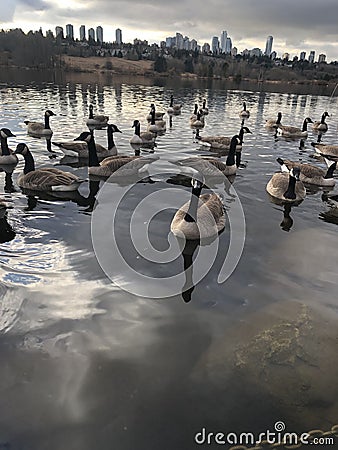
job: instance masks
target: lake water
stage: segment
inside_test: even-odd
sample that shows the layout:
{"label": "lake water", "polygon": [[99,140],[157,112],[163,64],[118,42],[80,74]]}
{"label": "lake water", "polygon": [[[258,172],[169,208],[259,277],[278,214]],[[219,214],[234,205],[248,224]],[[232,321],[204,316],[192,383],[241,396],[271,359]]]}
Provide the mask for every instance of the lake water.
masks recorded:
{"label": "lake water", "polygon": [[[299,141],[274,140],[273,133],[264,127],[265,120],[282,111],[284,124],[301,125],[306,116],[318,121],[324,111],[330,112],[329,128],[321,142],[338,144],[338,97],[245,91],[185,83],[153,86],[130,81],[126,83],[93,84],[14,83],[0,86],[0,126],[10,128],[16,137],[9,140],[10,147],[25,141],[35,156],[36,166],[58,166],[87,178],[87,166],[64,160],[57,148],[54,159],[46,149],[46,141],[27,136],[24,120],[42,120],[45,109],[52,109],[57,116],[51,119],[54,141],[72,139],[84,131],[90,102],[96,111],[107,114],[123,133],[114,135],[119,154],[135,154],[129,143],[133,120],[139,119],[144,130],[151,102],[160,110],[167,110],[171,92],[183,106],[181,115],[173,117],[164,135],[158,137],[154,155],[160,158],[149,166],[150,177],[138,182],[82,183],[79,195],[68,200],[42,195],[23,195],[17,186],[15,193],[4,192],[5,174],[0,172],[1,196],[8,206],[7,217],[1,218],[0,273],[1,304],[0,309],[0,448],[20,450],[159,449],[192,449],[198,446],[193,437],[204,428],[211,432],[273,432],[276,421],[283,421],[287,431],[301,433],[320,428],[325,431],[338,422],[338,368],[337,239],[338,212],[326,202],[323,188],[308,188],[306,200],[289,211],[271,201],[264,188],[277,167],[277,156],[324,165],[314,157],[311,142],[319,138],[311,128],[303,146]],[[214,264],[209,262],[208,245],[202,257],[208,273],[184,295],[184,284],[176,283],[174,296],[163,298],[161,279],[183,271],[183,258],[180,254],[170,262],[151,262],[140,256],[130,242],[129,223],[131,213],[141,204],[135,233],[141,241],[145,224],[149,226],[149,242],[143,249],[147,253],[150,243],[159,253],[168,250],[168,236],[176,205],[187,201],[190,183],[173,162],[188,156],[212,154],[195,140],[188,121],[194,106],[205,98],[210,111],[202,134],[237,134],[242,123],[238,116],[244,100],[252,115],[244,122],[253,133],[245,136],[240,166],[231,188],[222,182],[212,186],[224,199],[229,216],[241,204],[245,219],[245,245],[238,265],[224,284],[217,281],[232,238],[241,235],[242,221],[236,221],[221,234]],[[115,231],[122,257],[136,271],[135,275],[125,270],[118,254],[110,251],[110,215],[116,202],[125,192],[116,212]],[[93,250],[91,227],[92,218],[94,238],[108,245],[101,248],[113,271],[107,278]],[[148,277],[143,286],[147,296],[138,295],[138,274]],[[96,142],[106,144],[106,130],[95,131]],[[14,185],[23,165],[22,157],[13,174]],[[205,448],[229,448],[214,444]]]}

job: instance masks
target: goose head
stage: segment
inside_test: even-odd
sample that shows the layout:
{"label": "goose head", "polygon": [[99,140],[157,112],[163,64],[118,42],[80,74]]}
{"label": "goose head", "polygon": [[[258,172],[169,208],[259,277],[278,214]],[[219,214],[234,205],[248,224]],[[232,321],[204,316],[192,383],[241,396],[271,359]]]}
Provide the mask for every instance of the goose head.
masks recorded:
{"label": "goose head", "polygon": [[0,134],[2,138],[6,139],[10,137],[17,137],[7,128],[3,128],[0,130]]}
{"label": "goose head", "polygon": [[308,116],[305,120],[306,123],[313,123],[312,119],[309,117]]}
{"label": "goose head", "polygon": [[133,128],[135,128],[140,124],[139,120],[134,120],[132,127]]}
{"label": "goose head", "polygon": [[84,131],[86,132],[82,132],[78,137],[73,140],[76,141],[84,141],[88,143],[90,141],[92,133],[90,132]]}
{"label": "goose head", "polygon": [[29,151],[28,146],[24,143],[18,143],[16,149],[14,153],[16,154],[20,154],[24,156],[27,155]]}
{"label": "goose head", "polygon": [[281,158],[277,158],[277,162],[279,163],[281,167],[281,171],[289,174],[290,172],[285,163],[283,159]]}
{"label": "goose head", "polygon": [[46,110],[45,112],[45,116],[50,117],[50,116],[54,116],[56,115],[53,111],[49,110]]}
{"label": "goose head", "polygon": [[122,133],[122,131],[114,124],[108,124],[108,128],[107,126],[108,131],[112,133],[117,132]]}
{"label": "goose head", "polygon": [[299,180],[300,176],[300,172],[301,172],[299,167],[295,167],[291,169],[289,173],[291,177],[295,178],[297,182]]}

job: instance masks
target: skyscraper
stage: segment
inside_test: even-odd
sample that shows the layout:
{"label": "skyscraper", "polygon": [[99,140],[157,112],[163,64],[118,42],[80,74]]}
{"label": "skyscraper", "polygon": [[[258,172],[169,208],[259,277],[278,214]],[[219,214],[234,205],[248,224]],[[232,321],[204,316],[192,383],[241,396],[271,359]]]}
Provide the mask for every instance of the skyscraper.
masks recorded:
{"label": "skyscraper", "polygon": [[96,37],[97,42],[103,43],[103,30],[102,26],[97,26],[96,29],[96,36],[97,38]]}
{"label": "skyscraper", "polygon": [[324,54],[319,54],[318,59],[318,63],[321,63],[326,62],[326,55]]}
{"label": "skyscraper", "polygon": [[227,35],[227,31],[222,31],[221,36],[221,51],[222,53],[226,53],[226,45]]}
{"label": "skyscraper", "polygon": [[118,28],[115,33],[116,35],[116,43],[119,45],[123,44],[122,43],[122,30]]}
{"label": "skyscraper", "polygon": [[71,24],[67,24],[66,27],[66,37],[70,39],[74,39],[74,34],[73,25]]}
{"label": "skyscraper", "polygon": [[315,55],[315,51],[310,51],[309,57],[308,61],[310,62],[308,63],[314,63]]}
{"label": "skyscraper", "polygon": [[94,40],[95,42],[95,30],[93,28],[89,28],[88,31],[88,40]]}
{"label": "skyscraper", "polygon": [[232,41],[230,37],[227,37],[226,42],[226,53],[229,54],[231,53],[232,49]]}
{"label": "skyscraper", "polygon": [[217,36],[214,36],[212,39],[212,44],[211,46],[213,55],[214,54],[219,54],[219,40]]}
{"label": "skyscraper", "polygon": [[272,51],[273,37],[274,36],[268,36],[267,38],[265,50],[265,55],[270,57]]}
{"label": "skyscraper", "polygon": [[182,34],[177,32],[176,35],[176,48],[179,49],[183,49],[183,43],[184,45],[183,36]]}
{"label": "skyscraper", "polygon": [[300,54],[299,60],[300,59],[302,61],[304,61],[306,57],[306,52],[304,51],[303,50]]}
{"label": "skyscraper", "polygon": [[56,26],[55,31],[55,35],[57,38],[60,34],[60,36],[63,40],[64,35],[63,31],[63,27],[60,26]]}
{"label": "skyscraper", "polygon": [[86,39],[86,34],[85,25],[81,25],[79,31],[80,36],[80,40],[83,41]]}

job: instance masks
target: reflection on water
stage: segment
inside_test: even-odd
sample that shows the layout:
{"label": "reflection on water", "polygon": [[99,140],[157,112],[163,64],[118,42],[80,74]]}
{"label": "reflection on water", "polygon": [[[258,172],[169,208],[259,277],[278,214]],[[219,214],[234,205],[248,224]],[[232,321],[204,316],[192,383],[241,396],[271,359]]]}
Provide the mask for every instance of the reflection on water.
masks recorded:
{"label": "reflection on water", "polygon": [[[160,173],[177,160],[206,154],[225,161],[226,154],[207,150],[195,138],[188,121],[194,104],[206,99],[209,110],[203,134],[208,135],[236,135],[242,123],[238,115],[244,100],[252,115],[244,123],[254,133],[245,137],[242,151],[236,155],[237,172],[231,181],[241,201],[246,220],[246,242],[240,263],[225,284],[218,284],[217,279],[229,246],[229,223],[220,237],[219,250],[211,269],[199,284],[192,282],[196,275],[195,259],[202,246],[190,242],[170,264],[152,264],[140,258],[129,244],[128,220],[132,212],[146,196],[174,185],[182,192],[181,205],[190,191],[190,178],[181,174],[151,175],[135,183],[118,210],[120,242],[132,266],[143,272],[160,278],[184,269],[184,279],[177,296],[165,299],[145,298],[129,294],[107,279],[94,255],[90,231],[92,212],[99,208],[108,213],[114,199],[131,180],[110,181],[106,186],[102,180],[89,179],[76,193],[52,193],[21,192],[15,182],[24,162],[0,172],[1,202],[6,206],[0,207],[0,354],[2,363],[0,429],[0,447],[7,443],[10,449],[105,449],[194,448],[193,435],[204,427],[213,431],[262,431],[272,428],[276,420],[284,420],[288,431],[304,432],[314,428],[327,429],[338,420],[338,389],[335,370],[337,363],[337,208],[334,202],[337,191],[307,186],[307,196],[299,206],[275,205],[265,192],[266,183],[277,169],[276,157],[323,165],[321,160],[313,160],[312,142],[337,143],[337,99],[313,94],[276,93],[228,88],[219,83],[168,80],[161,85],[145,80],[104,80],[99,83],[27,83],[4,85],[0,88],[2,127],[9,127],[17,137],[13,143],[26,142],[34,155],[37,167],[63,167],[83,178],[88,178],[86,162],[66,159],[57,148],[52,159],[48,142],[27,135],[24,119],[39,120],[48,107],[58,115],[53,119],[53,140],[70,140],[84,130],[90,103],[98,113],[106,113],[123,132],[116,143],[119,155],[156,153]],[[139,119],[144,127],[151,102],[160,110],[167,110],[172,92],[176,102],[183,104],[181,116],[173,116],[165,134],[158,136],[154,149],[132,148],[129,143],[133,120]],[[302,140],[274,139],[274,132],[265,128],[265,118],[276,117],[279,111],[283,111],[283,124],[301,123],[305,117],[318,118],[325,110],[330,113],[327,132],[322,136],[309,129],[309,138]],[[150,240],[155,249],[166,251],[174,209],[165,209],[149,219]],[[221,194],[228,210],[236,203],[229,186],[215,181],[211,187]],[[96,130],[96,142],[106,146],[106,130]],[[110,229],[102,229],[102,239],[109,237]],[[107,195],[100,198],[104,185]]]}

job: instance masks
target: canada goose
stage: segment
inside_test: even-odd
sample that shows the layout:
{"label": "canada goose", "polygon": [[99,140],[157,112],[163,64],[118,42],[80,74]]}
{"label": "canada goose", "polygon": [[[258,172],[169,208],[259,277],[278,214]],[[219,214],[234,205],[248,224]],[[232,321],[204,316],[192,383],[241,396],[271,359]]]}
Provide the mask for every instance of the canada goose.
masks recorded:
{"label": "canada goose", "polygon": [[[199,135],[199,129],[196,132],[196,138],[201,141],[201,144],[209,147],[214,149],[225,150],[229,150],[232,138],[227,136],[207,136],[203,137]],[[242,149],[243,139],[245,133],[252,133],[248,127],[241,127],[241,128],[238,134],[240,141],[236,148],[236,151],[240,151]]]}
{"label": "canada goose", "polygon": [[324,112],[321,118],[321,121],[317,121],[313,122],[312,128],[315,130],[320,131],[326,131],[328,130],[328,126],[326,122],[325,123],[325,118],[331,116],[327,113],[329,112]]}
{"label": "canada goose", "polygon": [[[67,156],[79,158],[88,158],[89,154],[88,151],[88,147],[86,139],[90,133],[86,131],[82,133],[76,138],[72,141],[51,142],[52,144],[60,148],[65,155]],[[106,148],[99,144],[96,144],[96,149],[99,160],[101,160],[109,156],[117,155],[117,149],[114,140],[113,133],[117,132],[121,132],[116,125],[112,124],[108,124],[107,129],[107,133],[108,147]]]}
{"label": "canada goose", "polygon": [[33,156],[25,143],[19,143],[16,148],[15,153],[23,155],[25,160],[25,164],[23,174],[19,176],[17,181],[19,186],[22,188],[34,191],[72,191],[77,190],[81,183],[85,181],[72,173],[53,168],[47,168],[35,169],[35,165]]}
{"label": "canada goose", "polygon": [[156,138],[156,134],[152,132],[148,131],[144,132],[140,132],[140,124],[139,120],[134,120],[132,127],[133,128],[135,128],[135,131],[129,142],[132,144],[142,145],[143,144],[152,144],[154,143]]}
{"label": "canada goose", "polygon": [[211,193],[201,195],[201,191],[203,186],[203,182],[196,179],[192,179],[192,193],[190,201],[186,202],[175,214],[171,223],[171,230],[174,235],[191,240],[201,239],[211,237],[218,234],[225,226],[225,210],[223,202],[217,194]]}
{"label": "canada goose", "polygon": [[266,127],[270,128],[274,128],[280,124],[281,124],[282,114],[281,112],[278,112],[277,119],[275,119],[271,118],[266,120],[265,125]]}
{"label": "canada goose", "polygon": [[155,111],[155,120],[162,120],[162,119],[165,114],[165,112],[160,112],[156,111],[155,104],[153,103],[151,103],[151,108],[149,113],[146,118],[149,123],[152,119],[152,113],[154,109]]}
{"label": "canada goose", "polygon": [[202,115],[207,115],[209,114],[209,110],[206,106],[206,99],[203,99],[202,107],[200,111]]}
{"label": "canada goose", "polygon": [[[148,165],[152,162],[158,159],[158,157],[153,155],[141,156],[134,156],[120,155],[107,157],[99,163],[97,156],[94,136],[92,132],[88,140],[89,158],[89,164],[88,171],[89,175],[93,175],[106,178],[109,177],[116,172],[118,176],[131,176],[139,173],[145,171]],[[125,167],[121,170],[124,165]]]}
{"label": "canada goose", "polygon": [[240,117],[244,118],[248,118],[250,115],[250,111],[246,109],[246,102],[243,102],[243,109],[239,114]]}
{"label": "canada goose", "polygon": [[148,131],[157,133],[158,132],[162,132],[166,130],[166,122],[163,120],[155,120],[155,117],[156,113],[154,108],[151,113],[152,117],[151,121],[147,128]]}
{"label": "canada goose", "polygon": [[196,119],[194,120],[190,120],[190,126],[193,128],[203,128],[205,125],[204,118],[201,114],[199,110],[197,113]]}
{"label": "canada goose", "polygon": [[171,115],[179,115],[181,112],[182,105],[180,104],[178,104],[174,105],[173,100],[174,102],[174,97],[172,94],[170,97],[170,104],[167,110],[167,113]]}
{"label": "canada goose", "polygon": [[192,114],[189,119],[190,122],[195,121],[197,118],[198,108],[198,104],[195,104],[194,106],[194,110]]}
{"label": "canada goose", "polygon": [[289,173],[282,172],[276,173],[272,176],[268,183],[266,187],[267,192],[273,197],[286,202],[293,202],[300,201],[304,199],[306,195],[306,191],[304,185],[299,179],[300,173],[300,169],[297,167],[291,169]]}
{"label": "canada goose", "polygon": [[199,172],[206,177],[211,176],[223,176],[221,175],[230,176],[236,174],[237,168],[235,157],[236,151],[236,146],[240,143],[240,139],[238,135],[234,135],[231,140],[230,149],[225,163],[216,158],[201,156],[203,157],[195,157],[187,158],[180,161],[178,160],[179,164],[191,167],[195,169]]}
{"label": "canada goose", "polygon": [[34,137],[50,137],[53,133],[52,129],[51,131],[49,120],[51,116],[55,116],[55,112],[54,114],[51,110],[46,110],[44,115],[45,119],[44,123],[40,122],[24,121],[24,122],[27,126],[27,132]]}
{"label": "canada goose", "polygon": [[316,143],[312,142],[311,145],[315,148],[316,152],[325,157],[330,157],[334,159],[338,159],[338,145],[327,145],[320,143]]}
{"label": "canada goose", "polygon": [[308,123],[313,123],[312,119],[308,117],[304,120],[302,128],[300,128],[292,126],[285,126],[281,124],[279,124],[275,125],[276,130],[276,134],[279,135],[286,137],[296,137],[294,138],[303,137],[307,137],[308,133],[307,128]]}
{"label": "canada goose", "polygon": [[90,126],[99,127],[103,127],[107,126],[109,120],[109,116],[103,115],[94,115],[93,111],[94,109],[93,105],[91,103],[89,106],[89,116],[86,122],[86,124],[89,128]]}
{"label": "canada goose", "polygon": [[320,186],[329,186],[331,187],[335,185],[335,179],[333,178],[333,174],[336,168],[337,162],[331,161],[325,158],[328,168],[327,172],[321,168],[311,164],[306,163],[302,163],[278,158],[277,161],[281,166],[282,171],[289,172],[292,168],[297,167],[300,169],[300,175],[299,179],[303,182]]}
{"label": "canada goose", "polygon": [[2,128],[0,131],[1,152],[0,159],[0,164],[7,165],[15,165],[18,163],[18,159],[16,155],[14,153],[8,146],[7,139],[10,137],[16,137],[10,130],[6,128]]}

